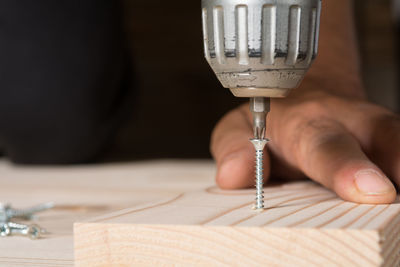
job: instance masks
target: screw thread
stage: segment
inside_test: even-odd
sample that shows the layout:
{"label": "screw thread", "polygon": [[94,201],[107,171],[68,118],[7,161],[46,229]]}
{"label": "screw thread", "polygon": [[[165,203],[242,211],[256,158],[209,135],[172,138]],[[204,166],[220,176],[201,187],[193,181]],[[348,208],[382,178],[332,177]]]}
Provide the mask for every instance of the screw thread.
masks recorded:
{"label": "screw thread", "polygon": [[263,150],[256,150],[256,165],[255,169],[256,179],[256,199],[255,208],[258,209],[263,209],[264,207],[264,198],[263,193],[264,195],[263,186]]}
{"label": "screw thread", "polygon": [[15,229],[21,230],[28,229],[29,226],[27,225],[13,222],[9,222],[7,223],[10,228]]}

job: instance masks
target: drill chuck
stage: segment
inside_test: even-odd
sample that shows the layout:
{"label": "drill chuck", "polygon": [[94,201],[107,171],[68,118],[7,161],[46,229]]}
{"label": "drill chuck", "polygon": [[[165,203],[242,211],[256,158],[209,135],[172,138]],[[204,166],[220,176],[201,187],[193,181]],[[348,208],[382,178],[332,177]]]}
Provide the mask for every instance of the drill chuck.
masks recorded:
{"label": "drill chuck", "polygon": [[220,81],[225,88],[230,88],[233,94],[239,97],[284,97],[294,88],[298,86],[317,54],[318,46],[319,21],[321,6],[321,0],[202,0],[202,13],[205,57]]}

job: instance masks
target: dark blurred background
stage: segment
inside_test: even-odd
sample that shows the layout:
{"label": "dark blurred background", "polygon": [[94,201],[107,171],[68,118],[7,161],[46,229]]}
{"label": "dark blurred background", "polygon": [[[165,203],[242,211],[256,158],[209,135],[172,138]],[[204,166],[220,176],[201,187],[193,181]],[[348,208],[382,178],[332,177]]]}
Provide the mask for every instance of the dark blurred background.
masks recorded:
{"label": "dark blurred background", "polygon": [[398,80],[399,69],[398,64],[400,59],[398,37],[400,37],[399,17],[400,13],[400,0],[356,0],[355,9],[357,24],[360,51],[362,59],[362,67],[365,84],[366,89],[371,100],[392,109],[397,112],[399,111],[400,95]]}
{"label": "dark blurred background", "polygon": [[[234,97],[229,90],[222,87],[203,56],[200,0],[192,1],[94,0],[76,1],[66,0],[62,1],[42,0],[33,2],[28,0],[0,1],[0,152],[16,163],[28,163],[55,164],[159,158],[210,158],[209,145],[211,132],[218,120],[227,112],[247,100]],[[398,112],[400,100],[398,76],[400,23],[400,0],[354,0],[355,6],[354,10],[365,86],[371,100]],[[119,128],[121,118],[125,119]],[[330,10],[323,10],[323,15]]]}
{"label": "dark blurred background", "polygon": [[[139,90],[139,101],[134,107],[128,122],[119,131],[115,145],[107,158],[121,159],[157,157],[209,157],[209,138],[213,127],[223,114],[243,101],[232,96],[228,89],[222,88],[203,57],[200,12],[200,1],[131,1],[126,0],[124,4],[126,26],[128,31]],[[398,112],[400,99],[399,87],[397,79],[399,70],[397,66],[399,61],[397,38],[399,31],[395,24],[396,11],[395,5],[399,6],[399,0],[355,0],[355,6],[360,52],[362,56],[362,67],[366,87],[371,100]]]}
{"label": "dark blurred background", "polygon": [[220,118],[229,110],[245,100],[233,97],[229,90],[222,88],[203,56],[200,1],[128,1],[124,1],[125,19],[131,45],[136,79],[139,90],[138,101],[135,105],[131,119],[121,130],[117,138],[116,144],[112,152],[112,157],[127,158],[182,157],[186,158],[199,157],[209,157],[209,138],[213,127]]}

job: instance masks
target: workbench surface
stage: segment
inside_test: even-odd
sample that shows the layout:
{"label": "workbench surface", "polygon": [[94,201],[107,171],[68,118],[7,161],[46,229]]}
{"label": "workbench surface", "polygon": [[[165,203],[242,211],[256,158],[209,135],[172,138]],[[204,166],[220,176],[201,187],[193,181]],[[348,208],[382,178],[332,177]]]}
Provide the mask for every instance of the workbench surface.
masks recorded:
{"label": "workbench surface", "polygon": [[[73,222],[75,225],[75,259],[77,266],[122,266],[176,263],[195,265],[209,264],[233,266],[245,262],[250,266],[258,260],[277,266],[322,266],[392,266],[399,263],[400,201],[390,205],[363,205],[342,201],[334,193],[311,182],[297,182],[280,185],[270,185],[265,189],[267,209],[261,213],[251,211],[250,207],[254,200],[254,190],[222,191],[214,186],[215,167],[213,161],[194,161],[164,160],[138,162],[56,167],[17,167],[5,161],[0,161],[0,202],[10,203],[18,209],[50,201],[56,202],[55,208],[40,214],[35,222],[51,232],[42,239],[32,240],[22,237],[10,237],[0,238],[0,266],[74,266]],[[258,250],[243,251],[255,242]]]}
{"label": "workbench surface", "polygon": [[214,184],[214,177],[215,169],[212,161],[204,160],[194,161],[180,160],[168,160],[70,166],[66,167],[45,167],[15,166],[3,160],[0,163],[0,202],[10,203],[17,208],[23,208],[49,201],[54,201],[56,205],[54,209],[41,213],[35,222],[50,232],[45,238],[38,240],[32,240],[22,237],[12,237],[0,238],[0,266],[73,266],[73,223],[111,212],[174,196],[179,192],[208,187]]}

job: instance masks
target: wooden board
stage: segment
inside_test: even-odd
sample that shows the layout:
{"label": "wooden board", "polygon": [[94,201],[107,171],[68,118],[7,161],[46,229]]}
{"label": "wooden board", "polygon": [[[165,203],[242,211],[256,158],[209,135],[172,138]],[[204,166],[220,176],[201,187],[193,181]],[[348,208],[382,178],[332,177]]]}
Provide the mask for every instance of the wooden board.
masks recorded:
{"label": "wooden board", "polygon": [[41,213],[35,222],[48,230],[50,234],[41,239],[33,241],[23,237],[14,237],[0,238],[0,266],[14,267],[19,266],[73,266],[73,223],[127,208],[142,205],[146,203],[172,197],[182,192],[213,185],[215,169],[213,161],[164,160],[123,163],[83,165],[62,167],[37,167],[15,166],[6,161],[0,161],[0,202],[8,202],[19,208],[28,207],[32,205],[50,201],[54,201],[56,205],[54,209]]}
{"label": "wooden board", "polygon": [[251,209],[254,197],[254,190],[234,191],[222,191],[214,187],[180,193],[162,200],[116,212],[74,225],[75,255],[75,266],[253,266],[398,266],[400,262],[400,204],[382,205],[363,205],[342,201],[333,193],[311,182],[300,182],[265,188],[267,210],[256,212]]}

